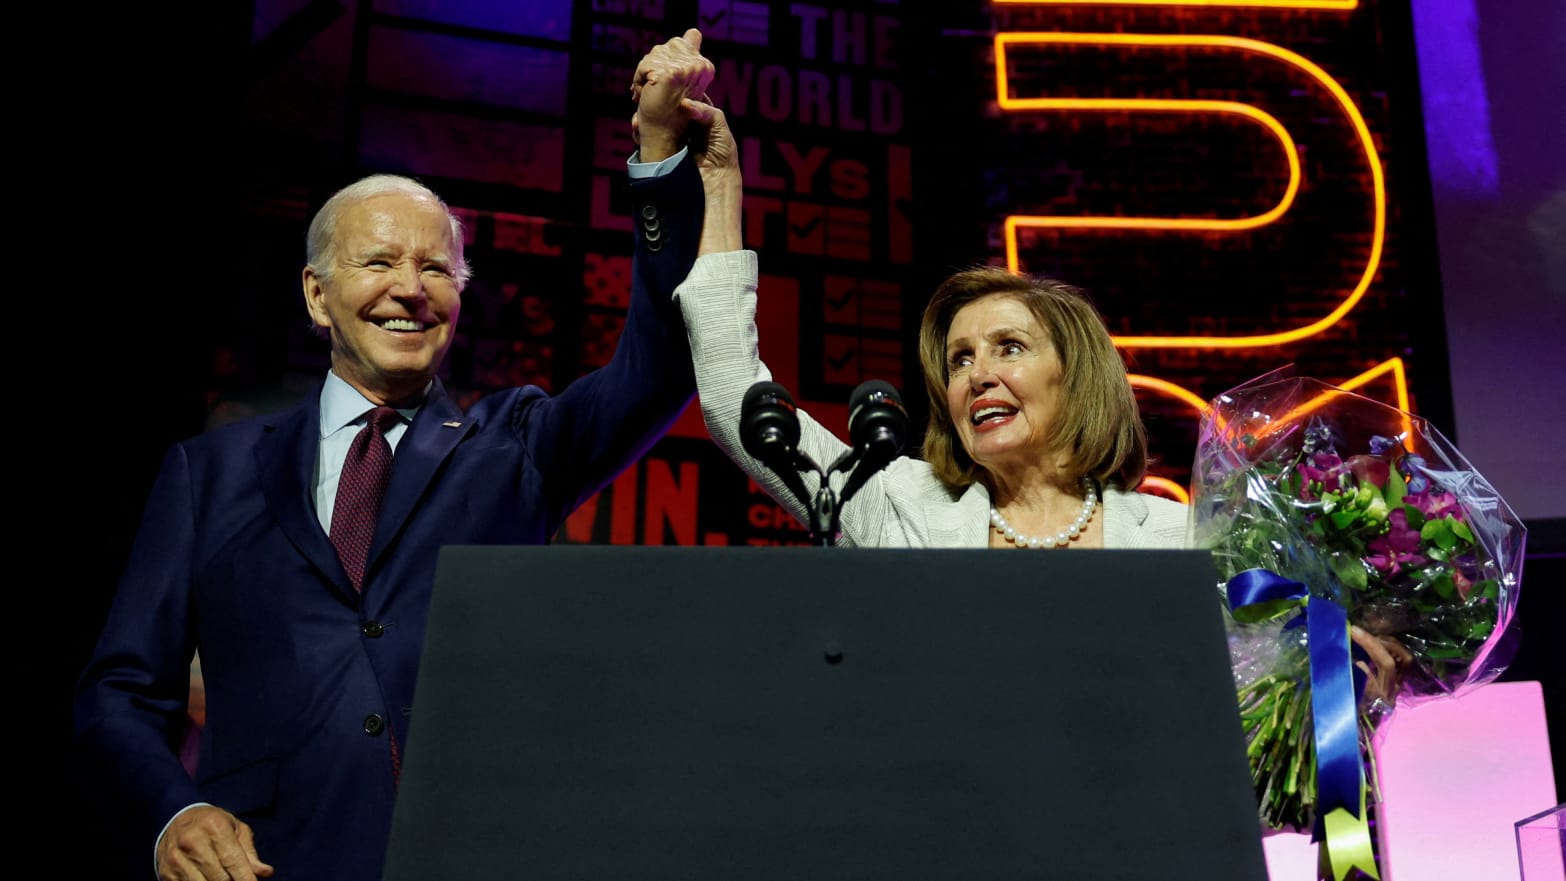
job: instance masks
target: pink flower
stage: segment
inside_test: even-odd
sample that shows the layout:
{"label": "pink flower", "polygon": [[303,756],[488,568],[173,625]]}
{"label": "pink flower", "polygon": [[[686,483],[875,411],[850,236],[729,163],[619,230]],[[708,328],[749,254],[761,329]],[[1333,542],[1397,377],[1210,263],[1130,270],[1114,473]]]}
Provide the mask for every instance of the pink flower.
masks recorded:
{"label": "pink flower", "polygon": [[1368,483],[1379,489],[1387,484],[1390,473],[1390,466],[1384,458],[1376,456],[1360,454],[1351,457],[1347,462],[1348,468],[1362,484]]}
{"label": "pink flower", "polygon": [[1429,519],[1437,519],[1450,515],[1461,521],[1462,517],[1462,510],[1455,495],[1446,491],[1439,492],[1411,493],[1404,497],[1404,503],[1414,506]]}
{"label": "pink flower", "polygon": [[1373,552],[1365,557],[1365,561],[1388,576],[1396,575],[1404,565],[1419,566],[1427,562],[1426,558],[1417,553],[1420,546],[1420,533],[1409,526],[1406,513],[1402,508],[1396,508],[1388,515],[1389,531],[1368,543],[1368,549]]}
{"label": "pink flower", "polygon": [[1453,579],[1454,584],[1461,598],[1466,601],[1469,593],[1474,583],[1459,569],[1453,569],[1451,574]]}

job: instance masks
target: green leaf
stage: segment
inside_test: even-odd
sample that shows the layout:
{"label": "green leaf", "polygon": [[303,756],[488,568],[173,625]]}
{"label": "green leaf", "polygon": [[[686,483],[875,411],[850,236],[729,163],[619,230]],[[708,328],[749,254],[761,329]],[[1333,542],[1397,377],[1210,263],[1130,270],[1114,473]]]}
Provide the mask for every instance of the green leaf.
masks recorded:
{"label": "green leaf", "polygon": [[1340,554],[1333,554],[1330,558],[1331,565],[1335,573],[1344,584],[1358,591],[1363,591],[1367,589],[1368,583],[1367,575],[1363,562],[1358,558]]}
{"label": "green leaf", "polygon": [[1457,596],[1457,588],[1449,572],[1442,572],[1436,577],[1430,580],[1430,584],[1437,594],[1444,599],[1450,600]]}
{"label": "green leaf", "polygon": [[1470,544],[1475,543],[1475,538],[1473,533],[1468,525],[1460,520],[1448,515],[1447,519],[1451,521],[1453,532],[1464,541]]}
{"label": "green leaf", "polygon": [[1382,493],[1389,507],[1393,507],[1399,505],[1406,494],[1406,482],[1396,467],[1392,467],[1389,471],[1388,481]]}
{"label": "green leaf", "polygon": [[1432,542],[1442,550],[1449,551],[1456,547],[1457,541],[1450,524],[1456,522],[1448,518],[1428,521],[1420,529],[1421,539]]}
{"label": "green leaf", "polygon": [[1476,640],[1484,640],[1490,636],[1494,629],[1494,622],[1490,620],[1480,620],[1472,623],[1469,628],[1467,635],[1469,639]]}
{"label": "green leaf", "polygon": [[1255,603],[1233,610],[1232,615],[1236,621],[1249,624],[1264,621],[1301,607],[1304,601],[1297,599],[1280,599],[1259,603]]}
{"label": "green leaf", "polygon": [[1416,506],[1404,504],[1403,508],[1406,517],[1406,521],[1409,528],[1414,530],[1418,530],[1422,528],[1426,520],[1425,515]]}

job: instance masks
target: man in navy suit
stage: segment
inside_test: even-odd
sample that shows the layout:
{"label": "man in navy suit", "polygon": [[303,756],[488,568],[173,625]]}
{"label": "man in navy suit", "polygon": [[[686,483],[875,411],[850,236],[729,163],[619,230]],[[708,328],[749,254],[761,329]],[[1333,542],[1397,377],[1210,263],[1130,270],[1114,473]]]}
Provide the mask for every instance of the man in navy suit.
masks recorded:
{"label": "man in navy suit", "polygon": [[[344,188],[324,205],[309,229],[303,287],[308,313],[331,345],[331,370],[315,393],[284,412],[236,423],[176,445],[167,452],[104,631],[79,686],[76,707],[78,737],[95,768],[125,800],[124,816],[164,879],[291,878],[374,879],[380,876],[391,822],[400,754],[417,731],[413,693],[438,552],[446,544],[546,544],[571,512],[645,452],[690,401],[695,389],[685,331],[671,294],[695,261],[704,210],[700,171],[715,160],[706,149],[712,129],[692,124],[688,99],[701,99],[713,73],[693,30],[654,49],[636,70],[632,196],[636,233],[631,305],[613,360],[552,397],[533,386],[499,392],[463,412],[434,377],[455,333],[467,271],[460,223],[434,193],[406,177],[375,175]],[[394,450],[391,472],[357,589],[328,536],[338,481],[352,439],[377,405],[397,411],[385,436]],[[191,663],[198,651],[205,683],[206,713],[194,779],[179,762]]]}

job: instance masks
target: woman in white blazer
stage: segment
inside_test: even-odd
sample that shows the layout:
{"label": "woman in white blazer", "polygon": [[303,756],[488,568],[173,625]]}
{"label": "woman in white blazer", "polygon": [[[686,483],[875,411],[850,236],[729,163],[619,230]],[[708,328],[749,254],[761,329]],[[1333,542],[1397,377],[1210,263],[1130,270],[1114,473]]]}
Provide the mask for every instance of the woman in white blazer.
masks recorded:
{"label": "woman in white blazer", "polygon": [[[921,458],[900,457],[870,478],[841,510],[839,544],[884,547],[1033,548],[1178,548],[1187,545],[1188,508],[1177,501],[1136,492],[1146,465],[1145,434],[1123,364],[1095,310],[1079,293],[1060,283],[987,267],[958,272],[940,286],[926,309],[920,333],[921,360],[930,399],[930,418]],[[717,444],[778,503],[808,525],[807,506],[775,472],[746,453],[740,436],[742,403],[749,387],[772,376],[758,356],[755,319],[757,262],[753,251],[738,250],[701,257],[677,292],[692,345],[699,396],[706,425]],[[817,463],[835,462],[848,446],[804,412],[797,411],[801,428],[800,449]],[[815,495],[820,479],[806,471],[806,494]]]}
{"label": "woman in white blazer", "polygon": [[[921,363],[931,407],[921,458],[899,457],[857,489],[840,513],[839,545],[894,547],[1015,548],[1177,548],[1187,545],[1188,507],[1173,500],[1136,492],[1146,468],[1146,436],[1123,362],[1095,308],[1071,286],[990,266],[956,272],[937,289],[925,311],[919,335]],[[710,434],[730,458],[802,523],[810,524],[808,505],[772,470],[746,452],[739,432],[746,391],[772,376],[758,355],[755,315],[758,272],[756,253],[742,248],[742,181],[732,137],[708,139],[730,147],[697,158],[708,194],[700,256],[688,278],[676,291],[689,334],[703,415]],[[806,414],[800,411],[800,449],[816,463],[836,462],[848,446]],[[727,135],[725,116],[706,104],[692,104],[692,112]],[[807,497],[814,497],[821,478],[807,472],[803,477]]]}

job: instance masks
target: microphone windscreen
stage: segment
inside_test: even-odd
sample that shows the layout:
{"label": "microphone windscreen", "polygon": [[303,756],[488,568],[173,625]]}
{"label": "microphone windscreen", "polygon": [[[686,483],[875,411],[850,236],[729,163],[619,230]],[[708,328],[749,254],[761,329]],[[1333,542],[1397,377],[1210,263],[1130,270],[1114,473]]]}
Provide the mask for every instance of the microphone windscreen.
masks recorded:
{"label": "microphone windscreen", "polygon": [[771,381],[758,381],[748,389],[742,401],[740,433],[745,452],[769,465],[795,448],[799,441],[801,431],[794,402],[790,394],[781,384]]}
{"label": "microphone windscreen", "polygon": [[861,383],[853,390],[849,400],[849,434],[854,447],[862,449],[866,444],[875,443],[892,445],[890,452],[894,455],[901,448],[907,425],[907,413],[897,390],[885,381],[872,379]]}
{"label": "microphone windscreen", "polygon": [[748,388],[742,401],[742,411],[748,411],[759,406],[780,403],[784,404],[791,410],[795,408],[795,403],[786,388],[780,383],[773,381],[758,381]]}

